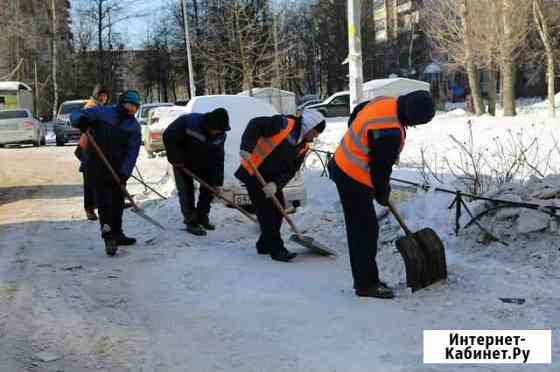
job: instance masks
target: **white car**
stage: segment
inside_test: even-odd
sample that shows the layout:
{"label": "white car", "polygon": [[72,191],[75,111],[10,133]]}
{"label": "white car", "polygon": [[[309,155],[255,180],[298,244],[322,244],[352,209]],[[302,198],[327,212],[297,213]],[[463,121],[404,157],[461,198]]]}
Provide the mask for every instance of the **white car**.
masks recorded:
{"label": "white car", "polygon": [[162,138],[162,134],[169,124],[181,115],[187,113],[185,106],[162,106],[160,107],[156,107],[150,110],[146,124],[142,129],[142,139],[144,146],[149,158],[154,157],[154,154],[165,150]]}
{"label": "white car", "polygon": [[33,117],[29,109],[15,109],[13,110],[0,110],[0,147],[9,144],[32,144],[36,147],[46,144],[46,134],[44,125]]}
{"label": "white car", "polygon": [[167,102],[161,103],[158,102],[154,103],[150,103],[142,104],[139,108],[135,116],[138,122],[141,126],[142,132],[142,138],[144,141],[145,133],[147,129],[147,125],[149,114],[152,110],[158,107],[167,106],[173,106],[173,104]]}
{"label": "white car", "polygon": [[[158,108],[151,114],[158,117],[156,125],[160,134],[174,120],[182,114],[191,113],[205,113],[220,107],[227,109],[229,117],[231,129],[227,134],[227,139],[225,145],[225,160],[223,192],[225,197],[244,207],[251,207],[251,202],[244,186],[234,175],[240,164],[239,153],[242,135],[249,121],[256,117],[278,115],[277,110],[270,104],[262,100],[247,96],[220,95],[216,96],[201,96],[192,98],[186,107],[177,106],[166,108]],[[302,172],[300,170],[283,190],[287,207],[297,208],[306,204],[306,194]]]}

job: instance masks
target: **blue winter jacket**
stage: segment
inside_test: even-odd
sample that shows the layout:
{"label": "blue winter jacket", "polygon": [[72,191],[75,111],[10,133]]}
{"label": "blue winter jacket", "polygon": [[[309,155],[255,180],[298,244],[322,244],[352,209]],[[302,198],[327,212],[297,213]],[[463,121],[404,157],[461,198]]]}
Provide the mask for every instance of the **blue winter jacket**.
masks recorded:
{"label": "blue winter jacket", "polygon": [[[76,112],[71,115],[71,123],[73,127],[78,128],[84,131],[88,129],[113,168],[120,176],[128,178],[132,173],[138,156],[141,143],[141,128],[134,116],[128,115],[122,106],[104,106],[87,109]],[[89,144],[87,151],[88,159],[88,172],[91,168],[95,175],[104,178],[110,177],[110,174],[106,167],[98,156],[92,144]]]}
{"label": "blue winter jacket", "polygon": [[167,127],[163,133],[163,140],[166,150],[166,154],[169,162],[173,164],[183,164],[193,172],[210,184],[214,186],[222,186],[224,177],[225,143],[227,136],[225,133],[217,136],[210,136],[204,128],[204,114],[196,113],[181,115]]}

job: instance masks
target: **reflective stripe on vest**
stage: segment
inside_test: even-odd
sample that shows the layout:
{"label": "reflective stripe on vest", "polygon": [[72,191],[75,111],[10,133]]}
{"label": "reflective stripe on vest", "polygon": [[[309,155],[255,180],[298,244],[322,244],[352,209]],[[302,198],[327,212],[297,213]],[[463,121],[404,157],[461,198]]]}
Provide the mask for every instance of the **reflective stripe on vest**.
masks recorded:
{"label": "reflective stripe on vest", "polygon": [[[284,129],[277,134],[271,137],[260,137],[255,147],[252,152],[251,159],[254,165],[258,168],[276,147],[289,136],[295,125],[295,119],[289,118],[287,120],[288,124]],[[242,165],[251,176],[254,173],[248,162],[243,160],[241,163]]]}
{"label": "reflective stripe on vest", "polygon": [[335,159],[336,163],[341,170],[350,177],[366,186],[373,187],[370,171],[370,160],[369,156],[370,150],[368,136],[369,131],[374,131],[386,129],[399,129],[401,136],[401,145],[399,151],[401,151],[404,145],[405,133],[403,128],[398,121],[397,104],[397,99],[392,97],[378,97],[367,104],[358,114],[347,131],[335,153]]}

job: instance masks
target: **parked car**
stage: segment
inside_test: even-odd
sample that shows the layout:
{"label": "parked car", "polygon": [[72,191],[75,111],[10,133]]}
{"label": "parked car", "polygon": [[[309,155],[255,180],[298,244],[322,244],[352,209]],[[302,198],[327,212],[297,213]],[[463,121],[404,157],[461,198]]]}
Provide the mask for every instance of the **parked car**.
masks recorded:
{"label": "parked car", "polygon": [[136,114],[136,118],[140,125],[141,125],[142,131],[142,137],[144,140],[144,135],[146,131],[146,127],[150,111],[158,107],[169,106],[173,106],[173,103],[166,103],[168,102],[162,103],[157,102],[155,103],[150,103],[142,104]]}
{"label": "parked car", "polygon": [[165,150],[162,138],[162,134],[166,127],[174,120],[181,115],[187,113],[185,106],[162,106],[154,108],[150,111],[147,122],[142,133],[142,140],[146,151],[149,158],[152,158],[157,153]]}
{"label": "parked car", "polygon": [[70,141],[79,141],[81,133],[78,128],[73,128],[70,123],[70,115],[75,112],[81,110],[87,101],[83,99],[79,100],[65,101],[60,105],[54,125],[54,130],[56,139],[55,141],[57,146],[62,146]]}
{"label": "parked car", "polygon": [[298,115],[306,108],[312,105],[315,105],[321,103],[322,101],[318,99],[312,99],[303,103],[297,107],[296,111],[296,115]]}
{"label": "parked car", "polygon": [[45,126],[33,117],[30,110],[26,109],[18,109],[14,110],[0,110],[0,147],[9,144],[31,144],[36,147],[46,144],[46,135]]}
{"label": "parked car", "polygon": [[343,92],[338,92],[332,95],[326,99],[321,103],[308,105],[306,108],[319,110],[325,117],[341,117],[350,116],[350,95],[349,91],[341,91]]}
{"label": "parked car", "polygon": [[[182,114],[195,112],[204,113],[222,107],[228,111],[231,129],[228,134],[225,146],[225,163],[223,192],[226,197],[249,210],[252,209],[251,202],[243,184],[234,177],[234,173],[240,164],[239,153],[242,135],[249,121],[256,117],[278,115],[277,111],[270,103],[248,96],[218,95],[220,96],[200,96],[192,98],[186,107],[164,107],[156,109],[152,114],[152,121],[157,117],[156,122],[148,126],[149,130],[159,134],[159,139],[164,129],[174,120]],[[306,196],[303,175],[300,170],[284,189],[284,194],[287,207],[296,207],[306,205]]]}

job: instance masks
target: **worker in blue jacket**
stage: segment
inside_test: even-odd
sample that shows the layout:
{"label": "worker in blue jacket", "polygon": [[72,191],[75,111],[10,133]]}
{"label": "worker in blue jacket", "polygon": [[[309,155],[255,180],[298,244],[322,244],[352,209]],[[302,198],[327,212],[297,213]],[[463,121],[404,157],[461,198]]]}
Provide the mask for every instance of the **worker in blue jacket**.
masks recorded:
{"label": "worker in blue jacket", "polygon": [[98,155],[94,146],[89,145],[87,149],[88,163],[88,170],[94,180],[95,194],[98,207],[102,236],[105,242],[106,253],[110,256],[116,255],[117,245],[131,245],[136,243],[136,239],[127,237],[122,231],[122,218],[124,207],[124,193],[122,187],[131,175],[137,159],[141,143],[141,128],[134,116],[141,103],[140,94],[132,89],[120,95],[117,105],[91,108],[72,114],[71,119],[72,126],[80,129],[83,133],[89,132],[109,162],[111,166],[120,177],[120,185],[116,180]]}
{"label": "worker in blue jacket", "polygon": [[168,161],[173,165],[174,173],[180,205],[187,231],[194,235],[202,236],[206,235],[206,230],[214,230],[215,226],[210,222],[209,217],[213,195],[207,188],[201,186],[197,203],[195,197],[195,191],[193,178],[184,172],[181,168],[187,168],[201,179],[212,186],[218,191],[223,184],[224,176],[225,142],[227,137],[226,132],[230,130],[228,112],[223,108],[216,108],[215,110],[205,113],[193,113],[182,115],[170,124],[163,133],[163,140]]}

